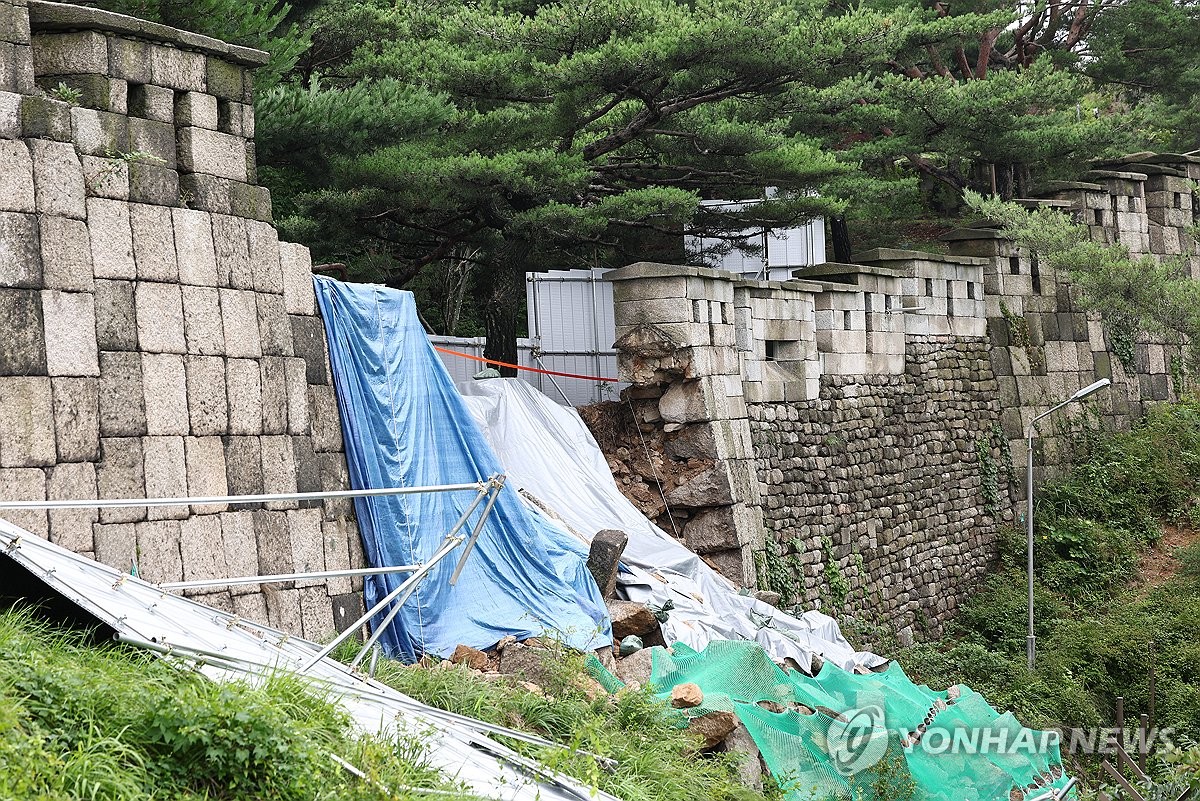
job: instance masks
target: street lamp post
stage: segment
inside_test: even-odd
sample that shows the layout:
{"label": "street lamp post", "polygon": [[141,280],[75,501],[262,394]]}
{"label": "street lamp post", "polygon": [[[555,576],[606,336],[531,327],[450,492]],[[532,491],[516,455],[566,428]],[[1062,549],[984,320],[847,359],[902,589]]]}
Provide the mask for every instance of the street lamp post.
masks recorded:
{"label": "street lamp post", "polygon": [[1033,671],[1035,661],[1036,645],[1036,638],[1034,630],[1034,504],[1033,481],[1033,440],[1036,432],[1035,427],[1039,421],[1070,404],[1081,400],[1111,383],[1109,379],[1104,378],[1078,390],[1071,397],[1032,419],[1026,431],[1027,449],[1026,476],[1026,491],[1027,501],[1026,514],[1027,548],[1028,612],[1027,652],[1028,668]]}

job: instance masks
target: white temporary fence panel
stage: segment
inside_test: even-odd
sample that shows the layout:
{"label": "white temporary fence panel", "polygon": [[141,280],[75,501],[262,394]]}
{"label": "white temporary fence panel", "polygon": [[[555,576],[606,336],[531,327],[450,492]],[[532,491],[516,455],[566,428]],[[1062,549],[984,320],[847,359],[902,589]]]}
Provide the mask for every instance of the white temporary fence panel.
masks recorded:
{"label": "white temporary fence panel", "polygon": [[[599,359],[593,354],[568,352],[540,351],[540,359],[534,359],[534,347],[530,339],[518,339],[518,365],[588,376],[615,377],[617,368],[615,350],[601,355]],[[619,398],[619,391],[627,384],[613,384],[563,377],[554,377],[520,370],[519,377],[559,403],[574,406],[588,405],[603,400],[615,400]],[[438,351],[438,355],[456,384],[471,380],[480,370],[486,367],[484,363]],[[482,358],[486,342],[484,337],[459,337],[433,336],[429,340],[437,347]]]}
{"label": "white temporary fence panel", "polygon": [[[754,279],[782,281],[792,279],[791,271],[797,268],[825,263],[825,240],[824,219],[816,219],[803,226],[766,232],[759,230],[747,230],[740,232],[746,247],[734,247],[727,253],[717,255],[710,252],[715,248],[729,246],[722,240],[692,236],[684,237],[685,251],[716,268]],[[724,207],[734,212],[745,206],[749,202],[705,201],[704,205]],[[703,257],[706,252],[711,255]]]}

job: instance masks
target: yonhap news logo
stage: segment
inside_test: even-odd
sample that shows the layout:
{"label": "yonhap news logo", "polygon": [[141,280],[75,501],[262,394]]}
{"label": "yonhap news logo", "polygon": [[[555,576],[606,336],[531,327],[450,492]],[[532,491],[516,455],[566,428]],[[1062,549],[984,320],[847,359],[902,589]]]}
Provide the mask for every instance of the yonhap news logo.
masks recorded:
{"label": "yonhap news logo", "polygon": [[871,705],[847,710],[832,721],[827,732],[827,751],[836,770],[843,776],[851,776],[873,766],[882,759],[887,749],[888,739],[884,711],[880,706]]}
{"label": "yonhap news logo", "polygon": [[874,767],[887,753],[889,740],[893,737],[907,756],[919,750],[923,755],[934,757],[950,754],[1017,756],[1042,762],[1057,751],[1063,754],[1114,754],[1122,747],[1147,753],[1159,747],[1172,748],[1180,739],[1177,730],[1170,728],[1154,728],[1149,730],[1106,728],[1051,730],[1036,730],[1023,727],[1008,715],[983,725],[971,725],[961,718],[943,726],[936,722],[937,715],[954,703],[938,701],[923,721],[912,730],[902,727],[889,729],[883,708],[877,705],[850,708],[839,714],[827,709],[832,719],[826,733],[826,749],[833,766],[840,775],[848,777]]}

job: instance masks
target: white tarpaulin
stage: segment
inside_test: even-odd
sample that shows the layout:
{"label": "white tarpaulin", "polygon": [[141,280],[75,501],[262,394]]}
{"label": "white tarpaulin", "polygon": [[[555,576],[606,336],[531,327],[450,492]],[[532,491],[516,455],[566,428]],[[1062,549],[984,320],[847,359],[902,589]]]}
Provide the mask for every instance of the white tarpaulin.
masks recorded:
{"label": "white tarpaulin", "polygon": [[789,656],[807,670],[815,654],[848,670],[882,664],[887,660],[868,652],[856,652],[842,634],[835,619],[814,610],[795,618],[766,603],[738,592],[738,588],[642,515],[621,493],[597,444],[575,409],[559,406],[532,387],[516,379],[491,379],[464,383],[458,387],[513,484],[543,502],[575,532],[589,539],[602,529],[620,529],[629,535],[619,585],[630,600],[660,608],[669,600],[675,605],[663,627],[664,638],[700,650],[714,639],[756,640],[778,662]]}
{"label": "white tarpaulin", "polygon": [[[488,725],[435,709],[349,669],[328,657],[304,671],[299,670],[318,652],[318,645],[169,593],[156,586],[54,545],[0,519],[0,551],[48,588],[124,638],[178,659],[196,659],[203,674],[214,681],[252,680],[280,671],[292,672],[345,708],[363,733],[414,737],[427,747],[428,761],[448,779],[463,784],[479,797],[507,801],[620,801],[520,755],[482,734],[480,728]],[[0,575],[5,575],[10,593],[17,585],[16,569],[0,556]]]}

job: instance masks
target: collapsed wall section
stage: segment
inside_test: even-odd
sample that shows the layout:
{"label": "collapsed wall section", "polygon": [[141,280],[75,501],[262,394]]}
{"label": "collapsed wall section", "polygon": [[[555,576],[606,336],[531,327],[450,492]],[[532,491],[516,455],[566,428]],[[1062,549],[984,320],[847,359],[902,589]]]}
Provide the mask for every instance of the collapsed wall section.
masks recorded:
{"label": "collapsed wall section", "polygon": [[[271,223],[270,194],[255,181],[253,72],[267,54],[115,14],[51,3],[0,0],[0,318],[5,324],[0,353],[0,491],[6,499],[130,498],[275,493],[349,488],[322,322],[316,314],[308,249],[280,241]],[[225,505],[4,513],[4,518],[70,549],[159,582],[338,568],[362,564],[361,546],[349,501],[318,504],[277,503],[251,509]],[[361,609],[360,581],[342,580],[238,588],[200,595],[203,602],[313,638],[326,636]]]}

